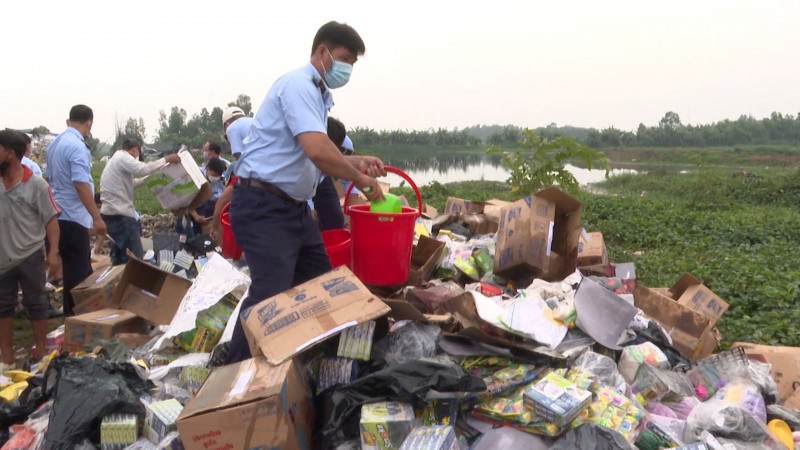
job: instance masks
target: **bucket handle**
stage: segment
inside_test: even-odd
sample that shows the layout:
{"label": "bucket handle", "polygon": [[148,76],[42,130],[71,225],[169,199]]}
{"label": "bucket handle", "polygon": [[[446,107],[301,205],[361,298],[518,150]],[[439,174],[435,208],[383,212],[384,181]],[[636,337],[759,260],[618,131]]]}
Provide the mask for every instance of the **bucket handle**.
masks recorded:
{"label": "bucket handle", "polygon": [[[393,173],[399,176],[408,182],[415,194],[418,206],[417,218],[422,214],[422,207],[423,207],[420,193],[417,186],[411,178],[404,172],[392,166],[384,166],[385,171],[389,173]],[[343,205],[343,213],[349,215],[349,207],[348,202],[350,194],[355,186],[353,182],[351,181],[345,193],[345,201]]]}

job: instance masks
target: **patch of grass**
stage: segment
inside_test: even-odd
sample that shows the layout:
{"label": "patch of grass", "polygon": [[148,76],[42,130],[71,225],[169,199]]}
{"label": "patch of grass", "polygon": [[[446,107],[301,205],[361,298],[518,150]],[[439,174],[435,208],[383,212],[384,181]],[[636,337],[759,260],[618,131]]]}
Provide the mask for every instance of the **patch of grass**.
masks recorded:
{"label": "patch of grass", "polygon": [[741,145],[740,146],[718,147],[643,147],[605,148],[600,150],[613,162],[630,162],[642,164],[691,165],[693,157],[700,156],[705,160],[706,164],[718,166],[767,167],[800,167],[800,145]]}
{"label": "patch of grass", "polygon": [[[141,214],[149,214],[147,215],[162,214],[168,212],[167,210],[163,209],[150,191],[145,187],[141,187],[134,190],[134,205],[137,211]],[[92,168],[92,175],[95,185],[95,192],[100,192],[100,177],[106,164],[95,162]]]}

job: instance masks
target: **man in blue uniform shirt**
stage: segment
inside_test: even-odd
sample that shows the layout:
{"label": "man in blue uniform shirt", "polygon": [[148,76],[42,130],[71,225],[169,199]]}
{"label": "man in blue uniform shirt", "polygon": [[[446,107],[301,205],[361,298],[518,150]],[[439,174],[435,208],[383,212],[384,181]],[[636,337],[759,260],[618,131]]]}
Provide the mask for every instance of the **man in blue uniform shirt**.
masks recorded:
{"label": "man in blue uniform shirt", "polygon": [[93,111],[86,105],[76,105],[71,108],[66,130],[55,138],[47,149],[45,175],[61,213],[58,219],[60,231],[59,248],[63,266],[63,307],[65,316],[71,316],[74,304],[70,290],[92,274],[90,240],[91,233],[103,238],[106,234],[106,227],[94,200],[94,182],[91,175],[91,156],[90,149],[84,141],[89,135],[93,124]]}
{"label": "man in blue uniform shirt", "polygon": [[[353,65],[365,51],[363,40],[351,26],[330,21],[319,29],[313,41],[310,63],[281,77],[273,84],[253,120],[235,171],[238,178],[230,208],[231,223],[235,239],[244,251],[250,268],[252,282],[249,293],[242,306],[242,317],[246,317],[251,307],[261,301],[329,271],[331,265],[324,248],[319,229],[306,203],[314,194],[323,172],[334,177],[353,180],[370,200],[381,199],[383,195],[375,177],[385,175],[383,164],[379,158],[363,156],[343,156],[327,135],[327,115],[334,102],[330,90],[344,86],[349,79]],[[230,346],[227,363],[231,364],[249,358],[250,354],[241,321],[237,321]]]}

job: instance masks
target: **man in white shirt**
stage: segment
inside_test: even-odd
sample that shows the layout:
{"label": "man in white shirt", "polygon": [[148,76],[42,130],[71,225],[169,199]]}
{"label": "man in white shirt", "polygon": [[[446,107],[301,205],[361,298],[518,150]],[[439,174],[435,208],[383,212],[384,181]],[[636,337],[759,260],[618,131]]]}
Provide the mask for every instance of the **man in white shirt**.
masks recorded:
{"label": "man in white shirt", "polygon": [[133,188],[143,185],[143,178],[170,163],[180,163],[180,157],[176,154],[171,154],[161,159],[147,163],[141,162],[139,158],[141,154],[141,145],[138,141],[130,139],[124,141],[121,150],[116,151],[106,165],[102,173],[100,181],[101,199],[102,205],[100,210],[101,216],[107,227],[109,236],[112,240],[111,253],[111,261],[113,265],[125,264],[128,260],[126,250],[130,250],[137,257],[141,259],[143,252],[133,200]]}
{"label": "man in white shirt", "polygon": [[26,167],[28,167],[35,176],[42,177],[43,173],[41,169],[37,163],[30,158],[31,154],[31,150],[32,140],[30,136],[26,133],[20,133],[26,143],[26,148],[25,153],[21,161],[21,164]]}

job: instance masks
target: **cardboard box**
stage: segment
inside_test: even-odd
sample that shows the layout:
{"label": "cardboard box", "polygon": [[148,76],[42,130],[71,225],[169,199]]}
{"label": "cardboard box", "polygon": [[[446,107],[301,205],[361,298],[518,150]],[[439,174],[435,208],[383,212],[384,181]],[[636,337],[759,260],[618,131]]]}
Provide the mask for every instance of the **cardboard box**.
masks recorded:
{"label": "cardboard box", "polygon": [[491,221],[495,223],[499,223],[500,218],[502,214],[502,209],[511,205],[512,205],[512,202],[496,199],[491,199],[486,201],[484,205],[483,214]]}
{"label": "cardboard box", "polygon": [[83,314],[107,308],[115,308],[120,305],[113,303],[114,292],[120,281],[126,265],[117,265],[119,266],[108,267],[97,270],[74,288],[71,291],[74,303],[74,310],[75,314]]}
{"label": "cardboard box", "polygon": [[688,307],[691,309],[700,313],[712,320],[715,324],[729,307],[728,303],[722,299],[707,287],[697,278],[685,272],[670,290],[679,303]]}
{"label": "cardboard box", "polygon": [[581,203],[556,188],[549,188],[527,197],[501,209],[501,215],[498,227],[495,257],[495,274],[507,278],[512,278],[536,276],[550,281],[560,280],[574,272],[577,266],[578,241],[581,233],[580,220]]}
{"label": "cardboard box", "polygon": [[424,204],[424,209],[423,216],[427,217],[428,219],[432,219],[436,218],[439,214],[437,209],[428,204]]}
{"label": "cardboard box", "polygon": [[601,232],[593,232],[589,233],[582,233],[579,240],[578,249],[577,266],[580,267],[600,265],[604,265],[608,263],[608,255],[603,236]]}
{"label": "cardboard box", "polygon": [[749,359],[755,360],[768,363],[772,365],[772,376],[778,387],[778,400],[784,402],[794,395],[796,397],[800,396],[796,392],[800,387],[800,347],[776,346],[771,346],[740,342],[736,342],[731,345],[732,348],[739,346],[743,347]]}
{"label": "cardboard box", "polygon": [[243,326],[252,355],[264,355],[271,364],[280,364],[307,348],[336,334],[346,328],[387,314],[391,309],[367,289],[347,267],[341,266],[323,275],[261,302],[242,312]]}
{"label": "cardboard box", "polygon": [[790,409],[800,410],[800,387],[799,387],[783,402],[783,406]]}
{"label": "cardboard box", "polygon": [[361,409],[360,427],[362,450],[383,450],[397,448],[401,446],[405,439],[413,429],[415,424],[415,417],[412,405],[393,401],[380,402],[364,404]]}
{"label": "cardboard box", "polygon": [[212,193],[210,186],[192,157],[190,152],[182,151],[178,154],[181,158],[181,164],[168,164],[145,179],[145,184],[154,195],[162,207],[169,210],[175,210],[183,208],[193,209],[209,199]]}
{"label": "cardboard box", "polygon": [[106,268],[111,266],[111,261],[109,256],[105,255],[91,255],[91,262],[93,273],[101,269]]}
{"label": "cardboard box", "polygon": [[113,309],[103,309],[101,310],[66,318],[64,346],[67,351],[75,351],[83,349],[84,345],[88,345],[98,339],[109,339],[120,333],[136,333],[144,331],[147,325],[141,318],[128,311]]}
{"label": "cardboard box", "polygon": [[311,450],[314,419],[310,388],[307,381],[303,364],[293,360],[276,366],[270,365],[265,358],[261,357],[214,369],[196,397],[189,401],[178,419],[178,429],[186,450],[278,448],[288,450]]}
{"label": "cardboard box", "polygon": [[130,259],[126,266],[112,299],[112,304],[117,305],[122,309],[130,311],[156,325],[169,325],[182,300],[192,283],[191,281],[151,265],[134,257],[129,254]]}
{"label": "cardboard box", "polygon": [[651,289],[639,284],[636,285],[634,292],[634,305],[642,310],[646,315],[660,323],[672,337],[674,347],[684,356],[693,362],[711,355],[718,344],[717,336],[714,327],[716,321],[695,310],[677,301],[684,292],[685,287],[682,287],[688,279],[683,275],[673,287],[666,291],[662,289]]}
{"label": "cardboard box", "polygon": [[152,337],[146,334],[136,333],[121,333],[116,335],[116,339],[120,341],[127,349],[132,350],[148,342]]}
{"label": "cardboard box", "polygon": [[406,284],[410,286],[420,286],[425,282],[430,280],[442,256],[445,247],[445,243],[425,236],[420,236],[417,245],[412,249],[409,274],[408,280]]}
{"label": "cardboard box", "polygon": [[453,197],[448,197],[445,207],[444,214],[478,214],[483,212],[484,206],[484,202],[476,202]]}

